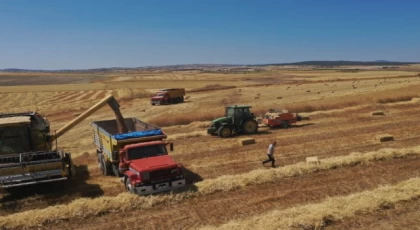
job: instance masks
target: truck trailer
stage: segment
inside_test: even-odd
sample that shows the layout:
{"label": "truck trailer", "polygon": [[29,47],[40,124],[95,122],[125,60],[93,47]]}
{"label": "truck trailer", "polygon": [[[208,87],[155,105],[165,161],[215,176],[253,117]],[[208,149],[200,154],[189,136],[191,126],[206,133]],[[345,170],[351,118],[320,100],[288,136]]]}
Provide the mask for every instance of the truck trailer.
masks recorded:
{"label": "truck trailer", "polygon": [[104,175],[112,175],[119,176],[129,192],[141,195],[151,194],[180,188],[186,186],[186,181],[180,164],[176,163],[172,157],[168,155],[168,147],[173,152],[173,143],[165,141],[167,135],[158,127],[141,121],[135,118],[124,118],[124,125],[128,131],[124,133],[118,132],[118,125],[116,120],[109,120],[97,121],[90,123],[93,129],[94,145],[96,146],[98,163],[101,170]]}

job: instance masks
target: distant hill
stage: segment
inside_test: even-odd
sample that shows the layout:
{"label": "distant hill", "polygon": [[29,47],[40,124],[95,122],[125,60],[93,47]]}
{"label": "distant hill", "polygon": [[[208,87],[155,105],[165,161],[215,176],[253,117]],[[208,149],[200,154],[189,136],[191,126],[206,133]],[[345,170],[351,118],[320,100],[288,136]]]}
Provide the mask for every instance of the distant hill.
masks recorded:
{"label": "distant hill", "polygon": [[363,65],[361,66],[378,65],[400,65],[419,64],[415,62],[397,62],[381,60],[377,60],[379,61],[311,61],[297,62],[291,63],[271,64],[266,64],[262,66],[275,65],[299,65],[318,66],[358,66]]}
{"label": "distant hill", "polygon": [[135,67],[131,68],[127,67],[114,67],[104,68],[82,69],[73,69],[51,70],[44,70],[22,69],[14,68],[0,69],[0,72],[104,72],[117,71],[140,70],[205,70],[225,68],[250,68],[254,67],[275,66],[286,66],[290,65],[326,67],[339,66],[371,66],[392,65],[397,66],[413,64],[420,64],[419,62],[398,62],[382,60],[372,61],[343,61],[308,61],[289,63],[279,63],[247,65],[239,64],[235,65],[231,64],[195,64],[173,65],[153,66]]}

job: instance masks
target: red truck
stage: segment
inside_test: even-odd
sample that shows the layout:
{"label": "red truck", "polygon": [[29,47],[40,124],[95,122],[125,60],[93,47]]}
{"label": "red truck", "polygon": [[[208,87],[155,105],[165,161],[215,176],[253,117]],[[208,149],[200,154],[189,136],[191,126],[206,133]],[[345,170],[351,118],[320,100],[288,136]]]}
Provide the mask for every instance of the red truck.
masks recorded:
{"label": "red truck", "polygon": [[185,90],[184,88],[171,88],[169,89],[162,89],[155,93],[150,100],[151,105],[158,105],[171,104],[182,103],[184,102]]}
{"label": "red truck", "polygon": [[146,123],[134,118],[125,118],[124,122],[128,132],[119,134],[117,120],[105,120],[92,122],[92,126],[94,135],[94,144],[97,149],[98,160],[99,166],[104,175],[109,175],[113,174],[121,177],[122,181],[129,192],[141,195],[151,194],[184,187],[186,183],[181,165],[176,162],[172,157],[168,155],[167,146],[173,152],[173,143],[165,142],[166,134],[159,128],[151,124]]}

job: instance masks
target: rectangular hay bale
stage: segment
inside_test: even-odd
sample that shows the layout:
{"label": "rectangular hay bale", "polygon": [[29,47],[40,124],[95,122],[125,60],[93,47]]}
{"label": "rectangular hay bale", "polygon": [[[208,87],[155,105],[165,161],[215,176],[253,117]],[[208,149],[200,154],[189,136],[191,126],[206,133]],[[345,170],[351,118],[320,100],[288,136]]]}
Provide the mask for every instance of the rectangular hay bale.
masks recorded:
{"label": "rectangular hay bale", "polygon": [[250,138],[242,138],[244,139],[240,139],[239,142],[242,146],[256,143],[255,140],[256,139]]}
{"label": "rectangular hay bale", "polygon": [[385,134],[381,135],[376,136],[376,138],[375,139],[380,142],[393,141],[394,139],[395,138],[391,135],[387,134]]}
{"label": "rectangular hay bale", "polygon": [[373,113],[372,111],[372,116],[385,115],[383,111],[374,111]]}
{"label": "rectangular hay bale", "polygon": [[320,161],[318,157],[307,157],[306,160],[307,164],[320,164]]}
{"label": "rectangular hay bale", "polygon": [[308,116],[303,116],[302,115],[301,120],[310,120],[310,117]]}

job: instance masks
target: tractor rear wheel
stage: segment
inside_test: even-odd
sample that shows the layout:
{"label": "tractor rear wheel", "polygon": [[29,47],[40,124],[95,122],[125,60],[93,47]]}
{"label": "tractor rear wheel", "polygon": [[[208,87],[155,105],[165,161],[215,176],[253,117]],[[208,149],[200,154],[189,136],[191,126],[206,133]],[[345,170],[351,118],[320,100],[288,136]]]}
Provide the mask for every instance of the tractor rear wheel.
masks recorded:
{"label": "tractor rear wheel", "polygon": [[242,126],[243,132],[245,134],[252,134],[257,132],[258,128],[258,123],[254,120],[248,120],[244,122]]}
{"label": "tractor rear wheel", "polygon": [[218,136],[222,138],[226,138],[231,136],[232,132],[232,131],[229,127],[225,126],[223,126],[219,128],[218,131]]}

